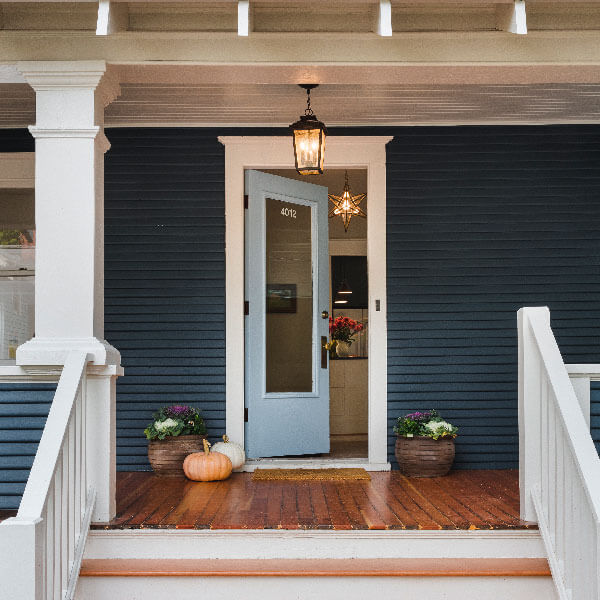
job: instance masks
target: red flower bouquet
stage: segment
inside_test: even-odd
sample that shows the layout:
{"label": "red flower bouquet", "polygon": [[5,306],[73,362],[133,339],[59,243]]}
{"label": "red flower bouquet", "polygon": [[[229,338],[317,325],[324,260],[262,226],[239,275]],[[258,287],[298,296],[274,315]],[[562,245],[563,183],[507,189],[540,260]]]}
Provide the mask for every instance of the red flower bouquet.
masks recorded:
{"label": "red flower bouquet", "polygon": [[337,340],[350,344],[355,341],[353,337],[355,333],[358,333],[364,329],[364,324],[344,316],[338,316],[335,320],[330,317],[329,322],[329,330],[332,340]]}

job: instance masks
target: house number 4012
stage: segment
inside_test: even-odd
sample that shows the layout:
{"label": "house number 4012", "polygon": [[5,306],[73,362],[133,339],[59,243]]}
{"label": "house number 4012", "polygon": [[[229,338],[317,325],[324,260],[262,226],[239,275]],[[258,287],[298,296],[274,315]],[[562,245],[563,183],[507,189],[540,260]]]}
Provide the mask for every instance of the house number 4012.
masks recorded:
{"label": "house number 4012", "polygon": [[282,208],[280,213],[284,216],[292,218],[296,218],[297,211],[295,209],[287,208]]}

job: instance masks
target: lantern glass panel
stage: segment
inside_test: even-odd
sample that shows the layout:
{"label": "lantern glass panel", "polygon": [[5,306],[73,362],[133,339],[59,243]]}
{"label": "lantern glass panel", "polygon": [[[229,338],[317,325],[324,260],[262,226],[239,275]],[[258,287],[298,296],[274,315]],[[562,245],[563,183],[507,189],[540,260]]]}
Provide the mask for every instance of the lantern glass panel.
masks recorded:
{"label": "lantern glass panel", "polygon": [[325,133],[319,127],[314,129],[298,129],[294,130],[294,141],[296,158],[297,170],[303,174],[318,174],[323,172]]}

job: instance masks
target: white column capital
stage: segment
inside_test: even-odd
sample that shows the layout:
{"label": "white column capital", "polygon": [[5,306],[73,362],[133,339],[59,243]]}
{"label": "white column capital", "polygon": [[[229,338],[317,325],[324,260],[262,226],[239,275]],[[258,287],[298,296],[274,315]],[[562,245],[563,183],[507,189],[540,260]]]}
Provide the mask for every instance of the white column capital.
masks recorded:
{"label": "white column capital", "polygon": [[35,91],[42,91],[60,88],[72,88],[95,89],[98,85],[106,70],[106,61],[21,61],[16,63],[16,67]]}

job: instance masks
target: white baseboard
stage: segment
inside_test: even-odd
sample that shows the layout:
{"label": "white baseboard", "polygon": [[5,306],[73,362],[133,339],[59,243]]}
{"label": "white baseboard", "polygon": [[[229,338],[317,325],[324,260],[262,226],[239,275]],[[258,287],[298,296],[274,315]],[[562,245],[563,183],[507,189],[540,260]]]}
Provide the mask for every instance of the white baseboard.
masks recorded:
{"label": "white baseboard", "polygon": [[297,600],[362,600],[376,596],[382,598],[401,598],[407,600],[494,600],[502,599],[521,600],[557,600],[551,577],[337,577],[114,577],[80,577],[75,600],[142,600],[148,598],[155,600],[197,600],[204,597],[213,600],[230,600],[237,597],[246,600],[266,600],[286,598]]}

